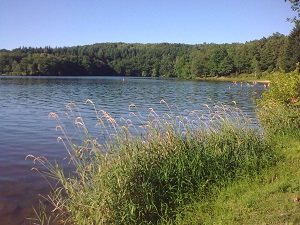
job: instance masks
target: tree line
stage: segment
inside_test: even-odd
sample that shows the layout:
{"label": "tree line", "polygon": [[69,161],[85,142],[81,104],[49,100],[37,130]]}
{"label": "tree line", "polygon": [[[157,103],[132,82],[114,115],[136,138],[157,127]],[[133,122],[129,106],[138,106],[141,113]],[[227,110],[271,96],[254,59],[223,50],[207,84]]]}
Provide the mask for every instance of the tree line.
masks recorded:
{"label": "tree line", "polygon": [[238,75],[244,73],[252,73],[259,77],[264,72],[270,72],[278,70],[291,71],[295,69],[296,63],[300,61],[300,26],[296,25],[288,36],[276,33],[269,37],[243,43],[219,44],[209,43],[197,44],[193,45],[164,43],[155,44],[103,43],[82,46],[66,47],[59,47],[51,48],[50,46],[37,48],[29,47],[21,47],[10,51],[4,49],[0,50],[0,73],[8,75],[23,75],[74,76],[131,76],[164,77],[192,78],[203,77]]}

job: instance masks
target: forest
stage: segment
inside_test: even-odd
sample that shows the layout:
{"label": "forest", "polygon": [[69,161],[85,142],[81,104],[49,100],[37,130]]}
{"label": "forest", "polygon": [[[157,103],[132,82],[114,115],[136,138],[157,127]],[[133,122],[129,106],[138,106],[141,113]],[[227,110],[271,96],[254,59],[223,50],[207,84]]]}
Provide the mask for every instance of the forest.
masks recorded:
{"label": "forest", "polygon": [[99,43],[91,45],[68,47],[22,47],[12,50],[0,49],[0,74],[6,75],[61,76],[133,76],[156,77],[174,77],[188,79],[222,76],[237,76],[244,73],[253,74],[258,78],[265,72],[269,72],[281,70],[287,72],[291,71],[295,69],[296,63],[300,61],[300,26],[296,24],[290,34],[286,36],[279,33],[275,33],[269,37],[242,43],[219,44],[209,43],[190,45],[186,44],[166,43],[149,44],[131,43]]}

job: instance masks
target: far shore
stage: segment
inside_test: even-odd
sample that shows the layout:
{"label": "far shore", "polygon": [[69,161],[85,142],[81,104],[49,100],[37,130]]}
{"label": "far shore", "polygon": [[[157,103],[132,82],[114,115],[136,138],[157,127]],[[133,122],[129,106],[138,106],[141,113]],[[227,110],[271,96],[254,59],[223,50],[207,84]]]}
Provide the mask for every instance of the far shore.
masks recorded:
{"label": "far shore", "polygon": [[270,80],[263,78],[258,79],[254,77],[226,77],[222,76],[220,77],[214,77],[200,78],[196,78],[196,80],[203,81],[220,81],[237,82],[256,83],[270,83]]}
{"label": "far shore", "polygon": [[[214,77],[199,78],[195,78],[195,80],[202,81],[219,81],[234,82],[238,82],[255,83],[270,83],[270,80],[269,80],[265,78],[259,78],[259,79],[253,76],[248,76],[242,77],[244,76],[231,77],[219,76],[221,77],[216,76]],[[0,74],[0,76],[21,76],[23,77],[27,75],[22,75]],[[29,75],[32,76],[36,77],[43,76],[47,76],[45,75]],[[68,76],[59,76],[62,77],[70,77]],[[122,76],[120,75],[120,77],[124,77]],[[99,77],[101,77],[100,75]]]}

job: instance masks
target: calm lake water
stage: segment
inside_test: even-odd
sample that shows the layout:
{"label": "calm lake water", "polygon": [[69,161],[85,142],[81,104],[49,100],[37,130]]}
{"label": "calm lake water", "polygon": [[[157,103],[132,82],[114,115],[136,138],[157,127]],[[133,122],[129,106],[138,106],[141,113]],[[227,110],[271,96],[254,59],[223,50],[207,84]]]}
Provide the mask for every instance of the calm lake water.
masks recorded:
{"label": "calm lake water", "polygon": [[129,104],[135,104],[142,116],[146,118],[149,112],[148,108],[153,108],[157,113],[168,112],[166,105],[159,102],[163,99],[170,105],[176,104],[180,112],[187,110],[197,110],[203,108],[203,103],[222,102],[231,105],[234,100],[240,109],[251,117],[255,117],[253,99],[258,98],[264,90],[263,84],[252,85],[239,83],[235,85],[229,82],[208,82],[182,81],[171,79],[132,78],[112,77],[16,77],[0,76],[0,198],[0,224],[7,225],[29,224],[26,218],[34,217],[32,206],[37,204],[39,194],[47,194],[49,190],[49,184],[36,172],[30,168],[34,167],[43,168],[33,163],[32,159],[25,160],[27,155],[44,156],[51,161],[55,160],[68,167],[65,158],[67,153],[62,143],[57,142],[57,136],[62,134],[54,130],[58,123],[52,118],[48,118],[49,112],[56,112],[64,119],[65,105],[70,102],[75,102],[78,106],[80,112],[87,121],[88,127],[94,127],[96,123],[93,119],[94,111],[90,104],[85,104],[87,99],[91,99],[99,110],[105,110],[117,121],[122,117],[129,118]]}

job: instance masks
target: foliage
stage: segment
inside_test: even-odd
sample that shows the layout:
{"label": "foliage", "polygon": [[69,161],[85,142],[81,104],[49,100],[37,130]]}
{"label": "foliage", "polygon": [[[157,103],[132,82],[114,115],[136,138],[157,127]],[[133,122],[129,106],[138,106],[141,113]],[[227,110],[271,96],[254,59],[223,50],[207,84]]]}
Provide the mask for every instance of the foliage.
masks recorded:
{"label": "foliage", "polygon": [[162,44],[147,44],[103,43],[91,45],[57,48],[52,48],[48,46],[44,48],[21,47],[12,51],[0,50],[0,73],[10,75],[50,75],[63,76],[61,75],[86,76],[103,75],[112,76],[116,75],[123,76],[138,76],[169,77],[190,78],[216,76],[229,76],[232,74],[251,73],[255,73],[259,74],[265,71],[269,72],[279,70],[280,67],[288,71],[292,69],[298,59],[298,48],[292,47],[300,45],[297,37],[297,33],[294,29],[289,37],[276,33],[269,37],[244,43],[244,44],[235,43],[231,44],[206,44],[208,43],[193,45],[160,43]]}
{"label": "foliage", "polygon": [[271,82],[270,85],[271,86],[270,90],[264,93],[264,100],[267,101],[277,102],[283,104],[288,105],[294,103],[292,102],[293,98],[299,98],[300,96],[300,79],[299,68],[298,68],[300,64],[297,64],[297,68],[295,71],[288,73],[283,73],[278,72],[270,74],[269,78]]}
{"label": "foliage", "polygon": [[270,83],[270,89],[263,94],[263,98],[258,101],[258,115],[262,123],[265,130],[272,135],[280,133],[286,135],[288,132],[291,136],[299,133],[300,119],[300,110],[299,106],[300,90],[300,83],[299,64],[297,64],[297,69],[289,73],[279,72],[271,74],[269,78],[271,82]]}
{"label": "foliage", "polygon": [[282,68],[287,71],[291,71],[295,69],[295,67],[296,63],[300,62],[300,24],[296,24],[296,25],[291,32],[287,40],[283,57],[281,65]]}
{"label": "foliage", "polygon": [[[296,17],[292,18],[288,18],[288,20],[293,22],[298,23],[298,20],[300,16],[300,4],[299,0],[288,0],[291,4],[291,8],[292,10],[297,12],[298,14],[298,18]],[[287,2],[287,0],[284,1]]]}

